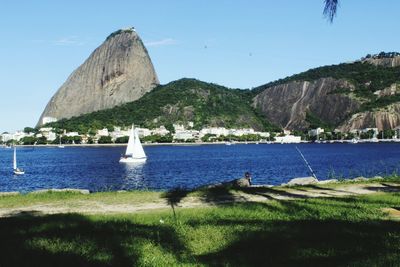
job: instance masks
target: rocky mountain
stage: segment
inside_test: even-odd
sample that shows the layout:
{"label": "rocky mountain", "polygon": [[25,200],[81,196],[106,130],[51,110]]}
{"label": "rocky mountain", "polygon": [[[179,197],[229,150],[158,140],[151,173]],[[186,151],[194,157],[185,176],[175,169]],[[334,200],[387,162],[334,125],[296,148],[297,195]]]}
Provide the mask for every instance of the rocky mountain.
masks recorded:
{"label": "rocky mountain", "polygon": [[[259,130],[275,130],[280,129],[305,130],[319,126],[330,129],[350,130],[376,127],[380,129],[391,129],[400,125],[400,66],[395,65],[400,54],[394,53],[381,53],[350,63],[319,67],[263,85],[252,90],[229,89],[221,86],[192,79],[183,79],[151,89],[156,82],[149,84],[149,93],[135,95],[137,100],[106,109],[102,106],[95,112],[64,119],[50,125],[54,127],[82,132],[117,125],[123,126],[133,123],[149,128],[176,123],[187,124],[192,121],[196,129],[208,126],[233,128],[250,127]],[[114,77],[109,79],[100,79],[100,87],[110,83],[117,83],[118,79]],[[109,37],[106,43],[120,37],[121,32]]]}
{"label": "rocky mountain", "polygon": [[387,53],[383,52],[380,53],[375,55],[368,55],[360,61],[365,62],[378,66],[389,67],[395,67],[400,66],[400,53],[394,52]]}
{"label": "rocky mountain", "polygon": [[305,130],[317,121],[323,126],[329,125],[332,129],[336,128],[346,131],[371,127],[376,127],[381,130],[393,128],[400,125],[400,53],[382,53],[377,55],[369,56],[359,61],[351,63],[328,66],[317,68],[258,87],[254,91],[253,106],[261,111],[269,121],[285,129],[298,130]]}
{"label": "rocky mountain", "polygon": [[300,130],[308,128],[309,124],[307,121],[307,114],[312,114],[320,119],[333,125],[337,125],[350,115],[359,109],[361,103],[345,94],[336,94],[335,91],[339,88],[345,88],[350,91],[354,89],[354,85],[345,80],[329,78],[321,78],[314,81],[295,81],[266,88],[264,91],[254,97],[253,102],[254,107],[259,108],[266,116],[270,121],[286,129],[292,129]]}
{"label": "rocky mountain", "polygon": [[96,111],[106,109],[129,102],[131,102],[138,99],[158,85],[159,81],[148,53],[139,36],[133,28],[119,30],[113,33],[96,49],[92,53],[86,61],[73,72],[50,100],[40,118],[38,125],[43,123],[43,118],[48,117],[59,119],[69,118]]}
{"label": "rocky mountain", "polygon": [[159,86],[139,99],[135,101],[109,109],[58,121],[49,125],[53,127],[84,133],[94,129],[100,129],[104,127],[111,128],[114,126],[128,126],[133,123],[142,127],[154,128],[163,125],[167,127],[175,123],[182,124],[188,126],[191,121],[194,129],[200,129],[207,126],[233,128],[251,127],[257,130],[266,130],[274,127],[267,122],[264,116],[260,115],[251,105],[252,94],[249,90],[231,89],[225,87],[210,83],[203,82],[195,79],[189,79],[185,78],[163,85]]}
{"label": "rocky mountain", "polygon": [[393,129],[398,126],[400,126],[400,102],[386,106],[385,108],[372,111],[367,111],[354,114],[350,119],[346,120],[343,124],[338,127],[340,131],[347,132],[354,129],[363,129],[368,128],[375,127],[381,130],[384,129]]}

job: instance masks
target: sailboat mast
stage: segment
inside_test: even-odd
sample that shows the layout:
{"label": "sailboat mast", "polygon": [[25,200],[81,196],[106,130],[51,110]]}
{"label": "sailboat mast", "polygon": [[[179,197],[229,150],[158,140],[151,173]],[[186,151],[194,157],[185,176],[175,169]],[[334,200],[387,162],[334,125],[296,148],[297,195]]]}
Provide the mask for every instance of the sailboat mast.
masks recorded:
{"label": "sailboat mast", "polygon": [[13,168],[16,169],[17,169],[17,163],[16,152],[16,148],[14,145],[14,151],[13,164]]}

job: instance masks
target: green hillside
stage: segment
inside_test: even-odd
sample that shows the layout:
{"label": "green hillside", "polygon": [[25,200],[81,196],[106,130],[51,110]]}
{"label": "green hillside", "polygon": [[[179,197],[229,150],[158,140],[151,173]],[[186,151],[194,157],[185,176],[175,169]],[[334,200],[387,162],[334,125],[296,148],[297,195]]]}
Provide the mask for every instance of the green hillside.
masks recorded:
{"label": "green hillside", "polygon": [[57,128],[84,133],[105,127],[110,128],[113,126],[127,126],[133,123],[142,127],[146,127],[151,128],[163,125],[170,127],[172,123],[180,123],[187,124],[187,122],[192,121],[196,130],[206,126],[219,126],[228,128],[251,127],[258,130],[267,130],[273,128],[258,112],[251,107],[251,100],[252,94],[249,90],[229,89],[225,87],[192,79],[181,79],[168,84],[159,86],[138,100],[117,107],[59,121],[47,125]]}

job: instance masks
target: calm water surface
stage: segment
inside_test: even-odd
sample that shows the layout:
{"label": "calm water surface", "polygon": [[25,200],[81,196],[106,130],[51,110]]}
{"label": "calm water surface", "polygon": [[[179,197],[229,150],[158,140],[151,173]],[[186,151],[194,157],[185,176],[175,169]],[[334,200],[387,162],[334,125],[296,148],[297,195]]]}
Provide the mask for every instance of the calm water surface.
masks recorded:
{"label": "calm water surface", "polygon": [[[275,185],[284,183],[295,177],[310,176],[307,168],[293,145],[281,145],[251,144],[226,146],[222,145],[182,146],[148,146],[144,148],[148,158],[147,163],[140,165],[132,165],[122,164],[118,162],[120,155],[125,151],[125,147],[67,147],[63,149],[55,148],[18,148],[18,160],[19,166],[26,170],[26,174],[21,176],[14,176],[12,172],[12,149],[0,149],[0,191],[13,191],[28,192],[34,190],[52,188],[79,188],[97,191],[137,189],[158,189],[165,190],[178,187],[191,188],[207,184],[231,180],[242,176],[247,171],[251,172],[254,184],[270,184]],[[332,178],[351,178],[359,176],[371,177],[375,175],[387,175],[398,172],[400,168],[400,143],[380,143],[376,144],[303,144],[297,145],[312,166],[317,176],[321,180]]]}

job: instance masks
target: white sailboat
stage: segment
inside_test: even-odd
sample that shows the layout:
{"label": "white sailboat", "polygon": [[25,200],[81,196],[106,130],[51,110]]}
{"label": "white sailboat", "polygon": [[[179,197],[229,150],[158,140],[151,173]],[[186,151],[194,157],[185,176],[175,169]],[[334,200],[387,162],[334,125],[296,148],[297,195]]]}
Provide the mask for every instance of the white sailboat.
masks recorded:
{"label": "white sailboat", "polygon": [[16,147],[14,145],[14,150],[13,165],[13,171],[15,175],[23,175],[25,173],[24,170],[18,168],[17,165],[16,151]]}
{"label": "white sailboat", "polygon": [[133,124],[132,127],[126,151],[124,156],[120,158],[119,162],[124,163],[141,163],[145,162],[147,158],[140,141],[137,130],[136,129],[135,130]]}
{"label": "white sailboat", "polygon": [[59,137],[59,143],[58,148],[65,148],[64,144],[63,146],[62,144],[61,139],[61,134]]}

